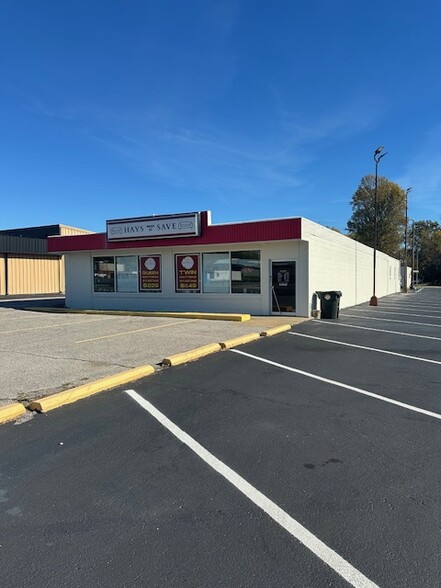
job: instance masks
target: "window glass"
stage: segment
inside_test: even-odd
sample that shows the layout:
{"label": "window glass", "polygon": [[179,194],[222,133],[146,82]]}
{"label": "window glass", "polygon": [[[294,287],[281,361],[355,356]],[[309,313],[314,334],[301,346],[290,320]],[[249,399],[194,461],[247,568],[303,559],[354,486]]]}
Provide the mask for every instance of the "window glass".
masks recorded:
{"label": "window glass", "polygon": [[139,256],[139,292],[161,292],[161,255],[153,255]]}
{"label": "window glass", "polygon": [[115,292],[115,258],[110,256],[108,257],[98,257],[93,259],[94,275],[94,292]]}
{"label": "window glass", "polygon": [[137,292],[138,288],[138,279],[137,256],[116,256],[117,286],[117,292]]}
{"label": "window glass", "polygon": [[229,252],[222,252],[220,253],[203,253],[203,293],[230,293],[230,257]]}
{"label": "window glass", "polygon": [[244,293],[248,294],[253,293],[260,294],[261,290],[260,259],[260,251],[257,250],[253,251],[241,251],[231,252],[231,275],[232,293]]}
{"label": "window glass", "polygon": [[176,290],[177,293],[200,293],[200,254],[190,253],[192,254],[175,254],[175,268]]}

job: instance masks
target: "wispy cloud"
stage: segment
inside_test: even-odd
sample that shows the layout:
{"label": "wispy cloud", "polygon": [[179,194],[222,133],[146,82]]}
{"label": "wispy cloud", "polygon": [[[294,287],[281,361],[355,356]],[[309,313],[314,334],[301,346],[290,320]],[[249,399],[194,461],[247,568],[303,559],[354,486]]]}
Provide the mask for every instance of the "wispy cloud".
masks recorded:
{"label": "wispy cloud", "polygon": [[331,110],[324,108],[321,113],[309,119],[295,110],[286,106],[286,101],[275,87],[271,87],[271,92],[274,102],[276,111],[282,127],[292,138],[293,144],[304,146],[320,142],[332,137],[333,139],[359,133],[375,126],[381,115],[381,108],[377,98],[367,91],[349,96],[346,102]]}
{"label": "wispy cloud", "polygon": [[281,184],[287,187],[294,187],[302,184],[300,169],[309,161],[305,155],[297,155],[290,142],[282,136],[258,143],[251,144],[247,139],[207,127],[191,128],[173,122],[173,116],[165,111],[140,111],[122,112],[80,107],[57,108],[48,106],[33,98],[27,102],[27,109],[38,115],[57,119],[62,123],[73,127],[84,135],[120,156],[140,173],[145,174],[172,186],[191,187],[219,194],[232,189],[237,193],[254,194],[256,186],[270,191]]}
{"label": "wispy cloud", "polygon": [[47,105],[36,99],[28,99],[25,107],[36,115],[57,119],[119,157],[139,173],[171,187],[186,188],[200,191],[223,202],[234,204],[234,199],[239,197],[245,200],[267,198],[285,191],[295,192],[294,188],[301,186],[306,182],[305,168],[317,158],[317,148],[324,140],[362,131],[372,123],[373,116],[361,112],[365,106],[361,105],[322,115],[310,123],[306,123],[293,113],[282,107],[280,100],[274,105],[274,127],[267,135],[253,141],[243,135],[192,121],[192,128],[163,105],[138,111],[117,111],[100,107],[80,106],[55,107]]}

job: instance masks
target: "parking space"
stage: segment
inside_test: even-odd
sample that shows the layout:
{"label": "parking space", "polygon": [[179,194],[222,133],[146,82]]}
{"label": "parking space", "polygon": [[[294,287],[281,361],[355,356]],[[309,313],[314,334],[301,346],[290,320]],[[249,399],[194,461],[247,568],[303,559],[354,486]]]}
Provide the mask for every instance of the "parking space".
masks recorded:
{"label": "parking space", "polygon": [[[2,530],[2,580],[6,586],[128,586],[183,587],[280,586],[289,588],[298,577],[304,587],[325,586],[342,587],[346,585],[333,570],[329,569],[307,550],[302,548],[257,507],[178,441],[160,424],[122,392],[107,393],[105,406],[98,396],[64,408],[19,426],[6,426],[0,430],[3,477],[0,484],[0,519]],[[10,435],[4,436],[5,428],[10,428]],[[200,413],[195,404],[195,416]]]}
{"label": "parking space", "polygon": [[[135,384],[38,417],[18,426],[6,425],[0,429],[0,442],[4,450],[0,489],[5,579],[12,585],[35,586],[36,562],[43,551],[45,564],[39,567],[41,584],[132,586],[280,586],[431,587],[441,585],[440,550],[441,492],[439,447],[441,442],[441,331],[441,318],[427,322],[426,304],[434,317],[441,308],[441,289],[425,289],[417,294],[387,297],[377,309],[364,305],[342,311],[337,321],[306,321],[283,335],[253,343],[185,365],[162,371]],[[380,318],[381,313],[407,321],[394,324]],[[419,303],[422,318],[408,316]],[[30,488],[39,505],[32,504]]]}
{"label": "parking space", "polygon": [[382,330],[404,331],[408,333],[436,337],[441,337],[441,305],[437,288],[425,288],[418,292],[405,295],[393,295],[381,300],[378,307],[371,307],[366,304],[342,310],[341,315],[344,323],[363,326]]}

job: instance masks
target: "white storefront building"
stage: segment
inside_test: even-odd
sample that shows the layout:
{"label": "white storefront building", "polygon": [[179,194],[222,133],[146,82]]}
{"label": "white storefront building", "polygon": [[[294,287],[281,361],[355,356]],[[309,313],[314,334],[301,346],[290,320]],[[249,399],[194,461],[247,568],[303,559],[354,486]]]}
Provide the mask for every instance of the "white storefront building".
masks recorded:
{"label": "white storefront building", "polygon": [[[309,317],[317,304],[315,292],[320,291],[342,291],[341,308],[368,301],[373,293],[373,250],[339,233],[303,218],[290,218],[222,224],[212,224],[210,212],[202,212],[107,221],[106,233],[49,237],[49,252],[65,255],[66,289],[66,307],[77,309],[168,311],[234,312],[258,315],[283,314]],[[376,297],[380,297],[400,291],[400,261],[377,251],[376,262]]]}

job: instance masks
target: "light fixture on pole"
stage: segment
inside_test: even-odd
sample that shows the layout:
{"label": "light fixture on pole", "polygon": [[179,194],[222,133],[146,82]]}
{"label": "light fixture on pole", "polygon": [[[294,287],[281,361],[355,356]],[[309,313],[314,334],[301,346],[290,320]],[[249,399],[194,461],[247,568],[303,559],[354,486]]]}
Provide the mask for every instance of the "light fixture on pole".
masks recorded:
{"label": "light fixture on pole", "polygon": [[374,205],[374,241],[373,264],[373,294],[370,300],[370,306],[378,306],[378,300],[376,296],[376,258],[378,235],[378,201],[377,197],[378,183],[378,168],[380,160],[388,153],[379,154],[383,151],[384,147],[380,145],[374,153],[375,167],[375,182]]}
{"label": "light fixture on pole", "polygon": [[408,225],[408,195],[411,190],[412,192],[412,187],[406,188],[405,216],[405,242],[404,261],[405,259],[404,266],[404,292],[407,293],[408,291],[407,264],[408,256],[407,247]]}

